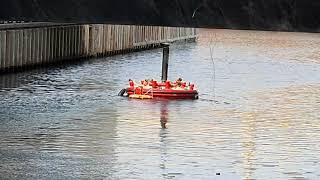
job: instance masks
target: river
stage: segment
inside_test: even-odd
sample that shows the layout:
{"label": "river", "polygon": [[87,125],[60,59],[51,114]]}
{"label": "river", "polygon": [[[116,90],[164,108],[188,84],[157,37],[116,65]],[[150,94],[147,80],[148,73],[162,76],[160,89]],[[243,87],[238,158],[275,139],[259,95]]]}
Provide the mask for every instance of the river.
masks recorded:
{"label": "river", "polygon": [[179,77],[195,83],[199,91],[199,100],[134,100],[117,96],[118,92],[128,84],[128,79],[141,80],[145,78],[160,79],[161,71],[162,50],[158,49],[91,60],[76,64],[3,75],[0,76],[0,179],[241,179],[320,179],[320,34],[275,32],[218,30],[201,30],[197,43],[177,43],[170,46],[169,78],[173,80]]}

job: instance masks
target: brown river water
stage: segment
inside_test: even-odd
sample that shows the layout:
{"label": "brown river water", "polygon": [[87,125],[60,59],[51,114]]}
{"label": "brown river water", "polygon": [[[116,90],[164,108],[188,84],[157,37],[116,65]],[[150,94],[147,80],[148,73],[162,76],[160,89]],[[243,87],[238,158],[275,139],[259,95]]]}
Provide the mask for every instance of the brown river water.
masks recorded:
{"label": "brown river water", "polygon": [[169,78],[173,80],[180,76],[189,81],[194,82],[199,90],[199,100],[131,100],[117,95],[120,89],[126,86],[129,78],[140,80],[146,78],[160,79],[161,71],[162,50],[158,49],[91,60],[77,64],[4,75],[0,77],[0,179],[320,179],[320,35],[307,33],[268,32],[220,30],[200,30],[197,43],[179,43],[170,46]]}

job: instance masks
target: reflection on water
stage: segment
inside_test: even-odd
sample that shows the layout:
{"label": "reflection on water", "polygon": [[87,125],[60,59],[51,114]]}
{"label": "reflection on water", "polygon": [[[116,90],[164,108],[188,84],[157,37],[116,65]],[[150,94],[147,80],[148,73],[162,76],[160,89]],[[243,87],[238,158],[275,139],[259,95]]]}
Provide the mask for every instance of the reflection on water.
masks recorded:
{"label": "reflection on water", "polygon": [[164,99],[161,105],[161,108],[160,112],[161,110],[160,119],[160,123],[162,128],[167,128],[166,125],[168,121],[168,102],[165,100]]}
{"label": "reflection on water", "polygon": [[[118,91],[126,85],[128,79],[160,78],[162,53],[161,49],[97,59],[76,65],[31,71],[17,74],[4,75],[0,77],[0,162],[0,170],[1,178],[16,179],[79,179],[205,179],[319,179],[320,123],[320,63],[319,48],[320,38],[318,34],[217,30],[202,30],[197,43],[178,44],[171,47],[169,75],[173,80],[180,76],[197,84],[200,94],[200,100],[138,100],[122,98],[117,96]],[[213,53],[210,57],[210,48]]]}

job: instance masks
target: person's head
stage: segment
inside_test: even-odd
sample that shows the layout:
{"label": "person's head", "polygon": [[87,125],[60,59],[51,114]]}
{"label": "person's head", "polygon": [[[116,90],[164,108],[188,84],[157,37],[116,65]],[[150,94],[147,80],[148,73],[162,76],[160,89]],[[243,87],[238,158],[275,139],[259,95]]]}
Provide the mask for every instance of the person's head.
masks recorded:
{"label": "person's head", "polygon": [[143,82],[143,85],[147,86],[146,85],[148,84],[148,80],[146,78]]}
{"label": "person's head", "polygon": [[177,80],[178,81],[182,81],[182,78],[179,77]]}

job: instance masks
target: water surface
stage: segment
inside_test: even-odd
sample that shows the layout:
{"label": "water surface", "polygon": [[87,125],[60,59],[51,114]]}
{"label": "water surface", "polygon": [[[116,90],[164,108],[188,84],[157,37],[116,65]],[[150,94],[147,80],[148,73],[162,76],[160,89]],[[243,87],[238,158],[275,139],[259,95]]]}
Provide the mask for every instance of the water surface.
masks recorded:
{"label": "water surface", "polygon": [[[71,66],[38,70],[0,76],[0,177],[6,179],[172,179],[320,179],[320,59],[320,38],[319,34],[216,30],[201,30],[198,43],[178,44],[171,46],[170,53],[169,78],[174,79],[181,76],[186,80],[196,83],[200,93],[200,100],[150,100],[140,101],[116,96],[120,89],[126,86],[129,78],[140,80],[146,78],[160,79],[162,51],[159,49],[92,60]],[[160,121],[167,124],[162,128]]]}

